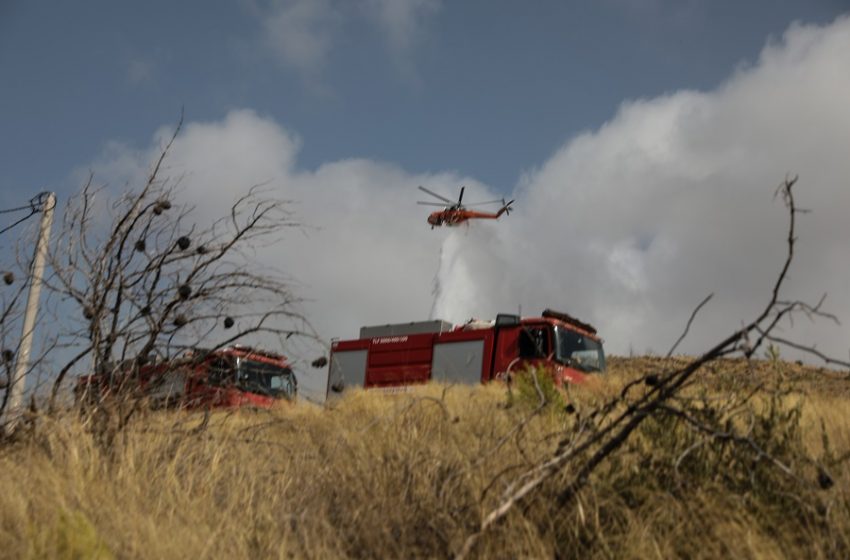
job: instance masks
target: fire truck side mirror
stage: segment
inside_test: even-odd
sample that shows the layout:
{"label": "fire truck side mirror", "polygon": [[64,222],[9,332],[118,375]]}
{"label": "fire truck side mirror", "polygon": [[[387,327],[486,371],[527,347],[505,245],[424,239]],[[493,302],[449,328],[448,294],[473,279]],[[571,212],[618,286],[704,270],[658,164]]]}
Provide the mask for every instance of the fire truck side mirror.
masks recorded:
{"label": "fire truck side mirror", "polygon": [[520,318],[518,315],[508,314],[497,314],[495,322],[495,327],[498,328],[518,326],[520,323]]}

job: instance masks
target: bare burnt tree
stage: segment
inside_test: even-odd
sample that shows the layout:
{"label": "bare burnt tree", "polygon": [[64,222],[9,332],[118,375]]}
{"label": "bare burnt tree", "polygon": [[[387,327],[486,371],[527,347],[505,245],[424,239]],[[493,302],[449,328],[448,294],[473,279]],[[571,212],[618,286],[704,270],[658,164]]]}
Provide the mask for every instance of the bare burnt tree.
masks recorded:
{"label": "bare burnt tree", "polygon": [[[786,301],[780,295],[794,257],[797,216],[804,211],[796,206],[793,190],[797,177],[784,180],[777,190],[787,209],[789,217],[786,258],[770,291],[766,305],[757,316],[700,356],[664,370],[646,372],[627,383],[617,396],[592,409],[576,411],[572,425],[560,437],[556,450],[549,458],[528,468],[511,480],[502,480],[504,491],[495,505],[486,509],[478,529],[468,536],[456,557],[463,558],[471,554],[480,538],[524,503],[546,490],[561,507],[570,506],[598,467],[620,450],[647,420],[672,418],[705,437],[703,442],[719,442],[736,446],[749,453],[751,465],[767,464],[803,484],[811,484],[826,488],[831,485],[831,477],[822,465],[812,465],[817,476],[805,480],[795,468],[775,457],[768,447],[771,438],[756,439],[754,424],[735,420],[761,387],[717,405],[688,396],[685,391],[705,374],[705,366],[722,358],[742,356],[748,360],[765,344],[772,343],[788,346],[811,355],[831,365],[850,368],[850,363],[829,357],[815,349],[776,336],[775,331],[780,322],[799,314],[838,322],[836,318],[822,310],[823,298],[814,306],[798,300]],[[687,333],[697,313],[710,300],[709,295],[696,307],[675,347]],[[677,466],[694,449],[689,447],[680,457]],[[556,479],[560,481],[554,489],[550,483]],[[489,486],[497,486],[495,479]]]}
{"label": "bare burnt tree", "polygon": [[210,351],[244,340],[250,335],[277,338],[306,332],[306,323],[296,309],[297,300],[280,273],[256,260],[255,250],[279,241],[284,231],[296,225],[285,201],[275,199],[258,187],[252,188],[232,205],[229,214],[215,221],[203,215],[199,225],[192,207],[178,203],[178,182],[159,176],[176,133],[162,150],[143,185],[112,200],[106,190],[94,186],[92,177],[67,205],[48,260],[52,272],[44,284],[52,294],[57,314],[67,323],[61,338],[67,357],[58,365],[49,403],[52,409],[69,372],[95,373],[108,379],[118,373],[126,377],[153,360],[173,360],[187,348]]}

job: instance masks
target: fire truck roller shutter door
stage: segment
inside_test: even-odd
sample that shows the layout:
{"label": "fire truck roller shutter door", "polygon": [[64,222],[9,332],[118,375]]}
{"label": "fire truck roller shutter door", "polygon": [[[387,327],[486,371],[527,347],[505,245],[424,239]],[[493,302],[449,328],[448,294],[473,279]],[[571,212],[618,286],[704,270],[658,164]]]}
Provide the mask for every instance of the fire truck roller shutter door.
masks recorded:
{"label": "fire truck roller shutter door", "polygon": [[345,388],[362,387],[365,381],[368,350],[358,350],[335,352],[332,355],[328,385],[331,393],[340,391]]}
{"label": "fire truck roller shutter door", "polygon": [[455,342],[435,344],[432,365],[432,379],[438,382],[476,384],[482,382],[482,369],[484,340],[473,340],[471,341]]}
{"label": "fire truck roller shutter door", "polygon": [[169,370],[152,386],[147,395],[156,406],[167,406],[172,405],[179,401],[183,396],[186,382],[186,371],[178,369]]}

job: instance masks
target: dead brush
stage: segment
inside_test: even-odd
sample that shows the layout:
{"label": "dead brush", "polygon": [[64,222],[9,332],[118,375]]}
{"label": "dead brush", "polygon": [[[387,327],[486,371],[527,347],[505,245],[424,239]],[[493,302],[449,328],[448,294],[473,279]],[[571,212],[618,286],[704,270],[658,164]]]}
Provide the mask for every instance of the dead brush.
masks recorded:
{"label": "dead brush", "polygon": [[[544,555],[568,558],[604,557],[641,558],[649,556],[734,557],[810,555],[827,558],[846,557],[850,548],[848,507],[850,503],[847,464],[849,454],[837,454],[826,440],[818,453],[811,453],[812,442],[836,430],[805,421],[803,401],[788,401],[793,387],[783,385],[746,394],[699,390],[683,396],[675,413],[657,415],[647,420],[612,458],[591,476],[572,509],[559,506],[554,498],[570,477],[568,472],[544,483],[537,496],[507,516],[505,523],[537,527],[539,540],[548,544]],[[480,544],[482,556],[497,553],[507,530],[500,530]],[[679,410],[687,410],[692,419],[684,417]]]}
{"label": "dead brush", "polygon": [[[108,450],[81,415],[40,416],[33,429],[0,449],[0,545],[11,557],[62,556],[67,549],[84,556],[150,558],[288,556],[299,558],[444,557],[453,555],[476,529],[479,517],[500,502],[514,477],[558,451],[558,435],[576,425],[596,403],[594,394],[574,393],[577,412],[569,415],[554,407],[528,418],[541,401],[519,401],[506,409],[507,387],[494,384],[482,387],[429,385],[398,395],[354,391],[327,409],[303,403],[265,411],[211,412],[162,411],[133,415]],[[749,557],[781,555],[822,558],[846,556],[850,531],[850,478],[844,463],[850,420],[846,407],[835,410],[829,396],[816,393],[801,401],[784,392],[743,395],[693,387],[679,404],[702,423],[748,439],[795,472],[790,477],[754,448],[712,437],[678,414],[664,414],[647,421],[612,459],[591,475],[572,508],[562,507],[555,498],[570,473],[551,478],[523,507],[512,509],[500,525],[481,537],[475,557]],[[623,387],[634,374],[626,364],[607,373],[614,387]],[[827,472],[834,485],[822,490],[818,469]],[[823,427],[817,419],[827,412],[829,421]]]}

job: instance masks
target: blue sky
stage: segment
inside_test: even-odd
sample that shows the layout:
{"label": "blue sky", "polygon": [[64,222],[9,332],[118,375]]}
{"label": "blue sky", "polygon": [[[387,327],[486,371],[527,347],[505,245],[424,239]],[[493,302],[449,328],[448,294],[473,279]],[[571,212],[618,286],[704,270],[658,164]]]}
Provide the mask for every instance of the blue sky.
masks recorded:
{"label": "blue sky", "polygon": [[[164,167],[200,220],[219,215],[249,186],[263,182],[275,196],[292,201],[298,220],[310,228],[256,251],[259,259],[287,272],[320,337],[354,337],[361,325],[441,318],[456,322],[518,310],[532,315],[547,307],[568,311],[598,326],[610,353],[663,352],[677,339],[694,306],[709,293],[716,294],[679,349],[698,353],[759,312],[784,257],[786,214],[772,194],[786,176],[799,174],[798,203],[813,212],[800,217],[798,255],[784,297],[814,302],[828,293],[826,309],[843,321],[841,325],[800,320],[777,333],[847,359],[850,321],[850,157],[850,2],[837,0],[728,2],[688,0],[600,0],[593,2],[530,2],[410,0],[245,0],[230,2],[1,2],[0,12],[0,204],[18,206],[40,190],[51,189],[65,202],[89,169],[113,196],[140,181],[184,107],[186,123]],[[431,231],[417,201],[419,184],[449,195],[466,184],[467,200],[515,197],[515,212],[495,222]],[[324,379],[307,378],[303,387],[324,388]]]}
{"label": "blue sky", "polygon": [[139,146],[146,144],[157,126],[174,122],[183,106],[188,121],[220,119],[232,108],[249,108],[274,118],[303,139],[298,165],[312,169],[324,162],[353,157],[393,162],[414,173],[449,169],[478,178],[499,192],[509,193],[523,171],[541,164],[558,146],[578,132],[602,125],[623,101],[680,89],[714,87],[740,65],[751,64],[768,38],[779,37],[792,20],[825,24],[850,6],[845,0],[704,1],[602,0],[597,2],[399,1],[403,15],[382,24],[383,2],[306,1],[314,15],[303,19],[305,41],[313,34],[326,45],[322,54],[294,60],[266,34],[270,20],[296,3],[251,1],[114,2],[110,1],[60,2],[2,0],[0,7],[0,184],[3,194],[72,188],[70,171],[91,161],[112,139]]}

